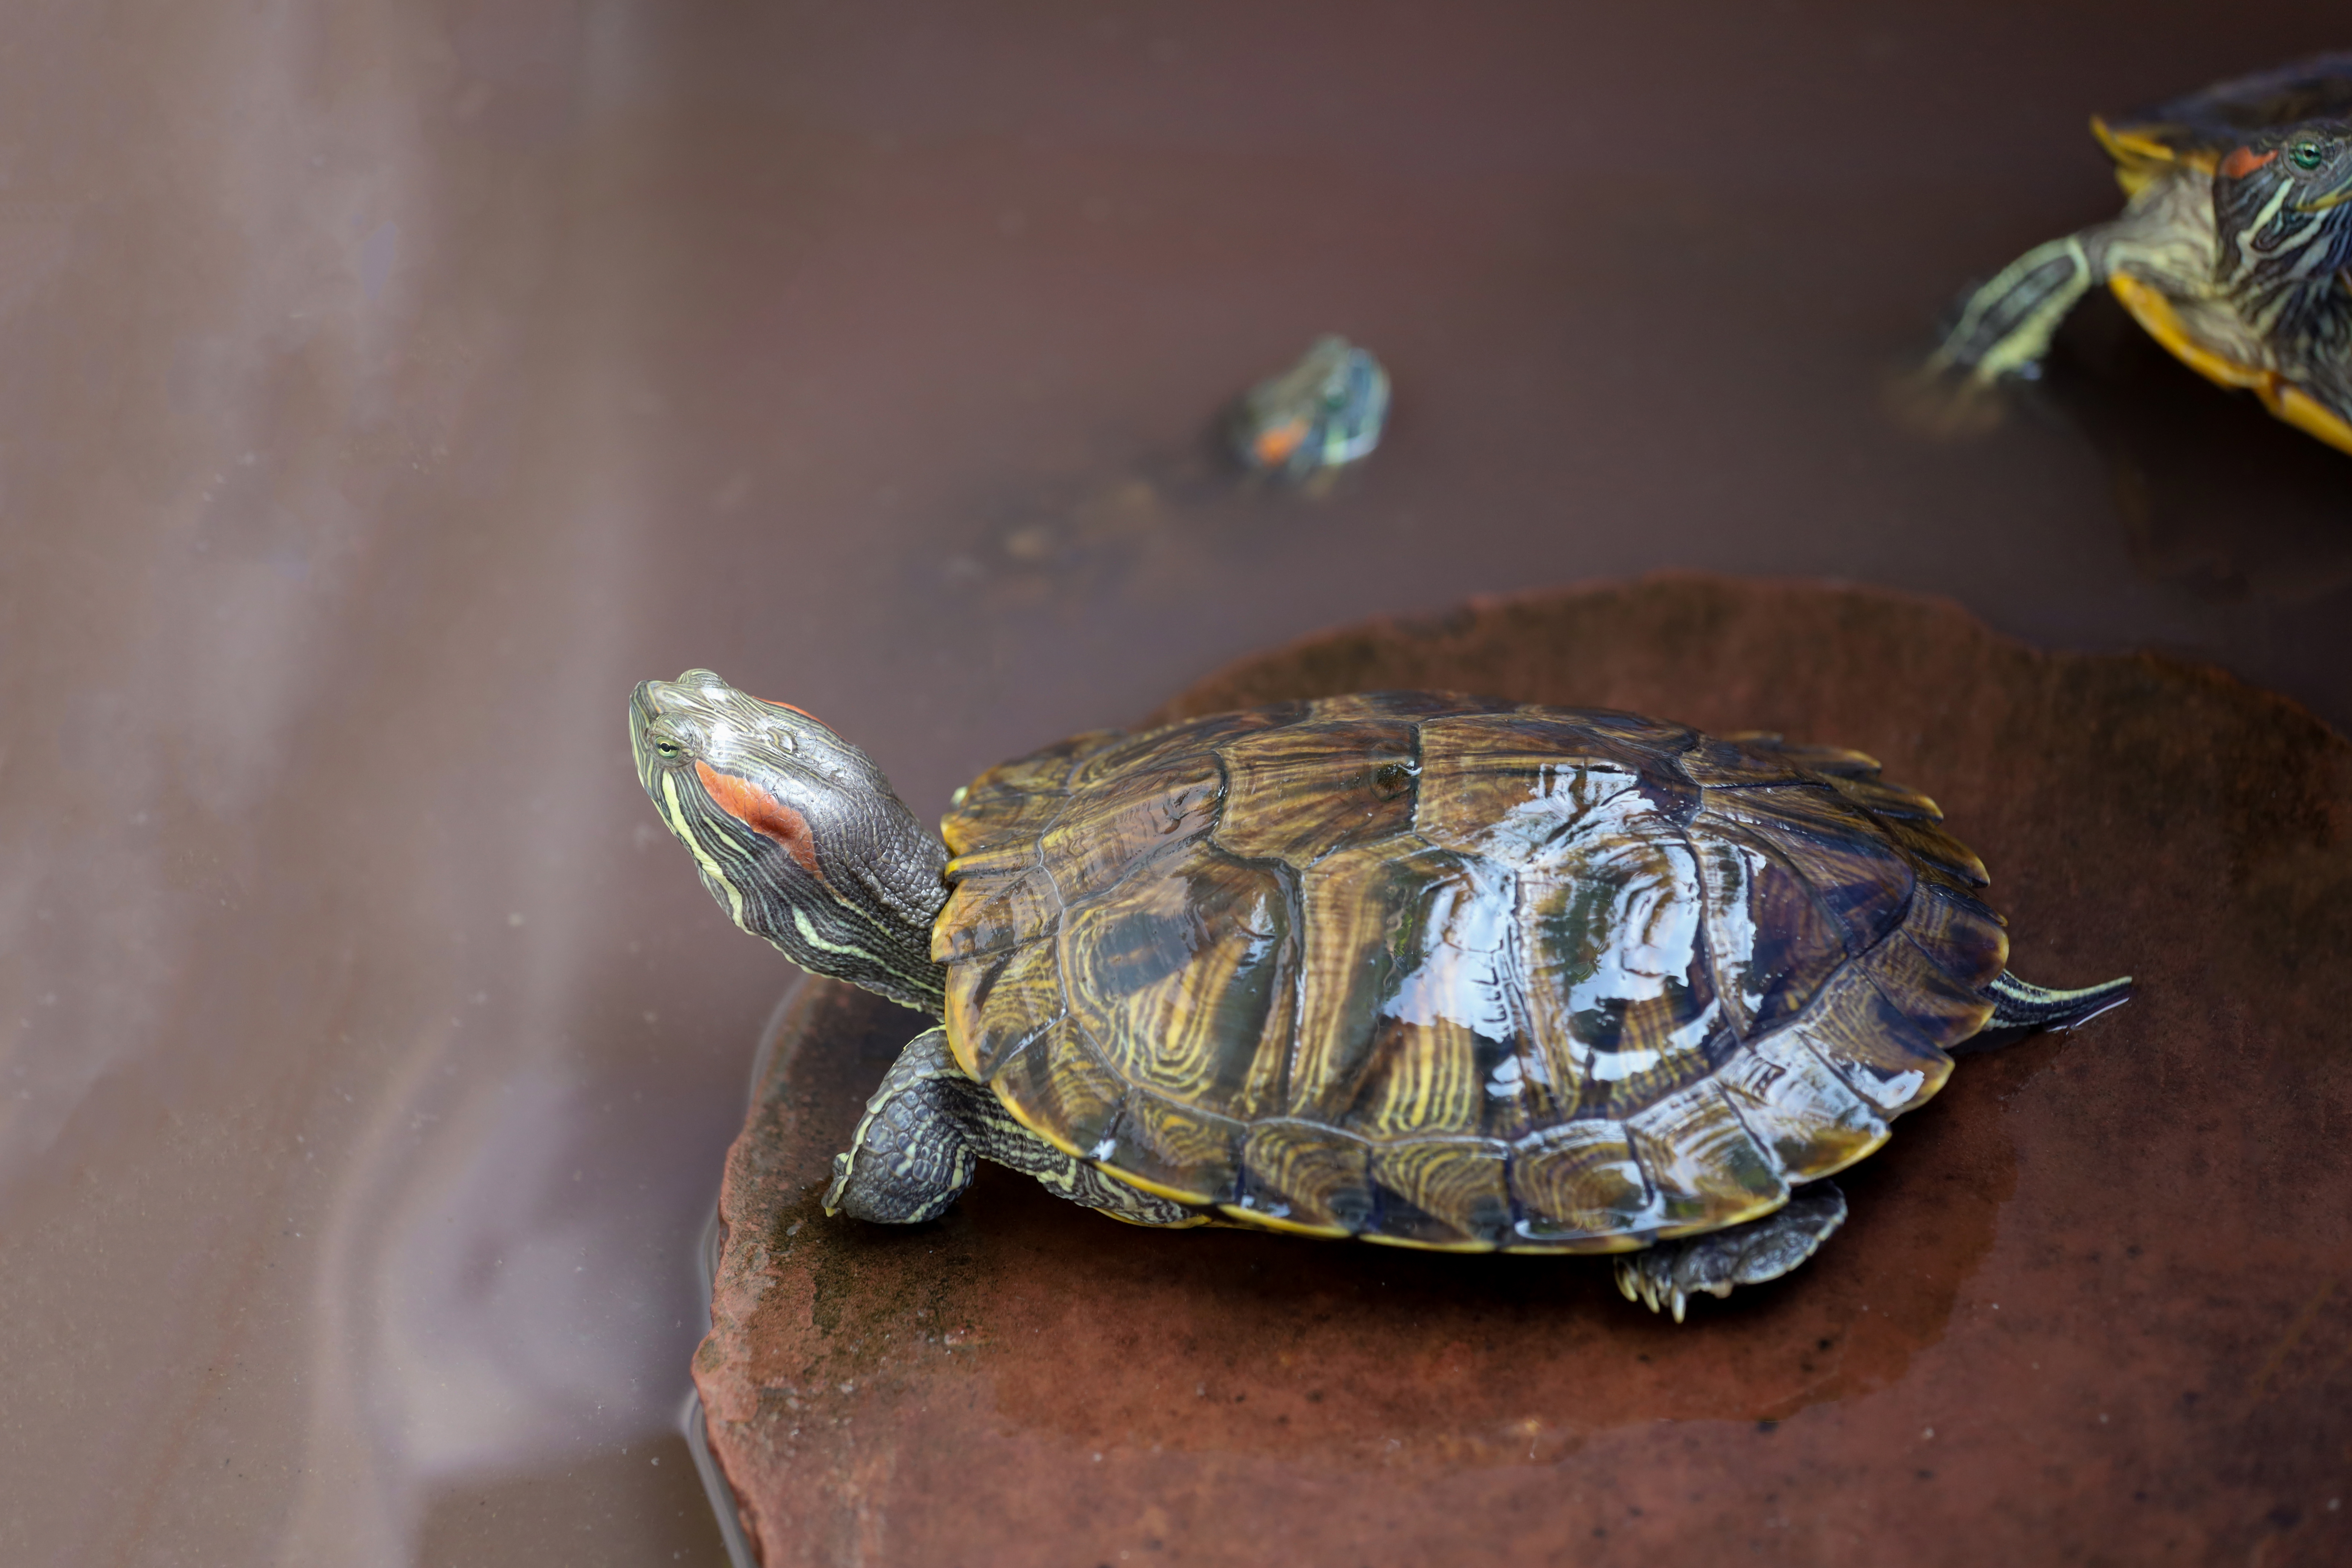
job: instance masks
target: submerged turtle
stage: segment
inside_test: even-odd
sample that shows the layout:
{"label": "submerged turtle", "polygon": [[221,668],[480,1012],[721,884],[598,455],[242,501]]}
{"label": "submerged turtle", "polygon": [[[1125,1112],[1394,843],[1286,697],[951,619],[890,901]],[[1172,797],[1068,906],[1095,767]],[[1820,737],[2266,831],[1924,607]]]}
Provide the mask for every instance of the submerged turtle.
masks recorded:
{"label": "submerged turtle", "polygon": [[1884,782],[1868,756],[1757,735],[1727,741],[1630,714],[1394,692],[1272,705],[1129,734],[1093,731],[991,770],[957,794],[940,842],[920,826],[866,756],[801,710],[759,700],[698,669],[635,689],[631,731],[640,780],[731,918],[802,964],[944,1018],[904,1047],[836,1164],[826,1210],[892,1224],[935,1218],[967,1187],[978,1156],[1028,1172],[1072,1201],[1150,1226],[1226,1223],[1451,1251],[1617,1252],[1620,1287],[1655,1308],[1778,1277],[1807,1258],[1846,1215],[1832,1175],[1885,1142],[1890,1121],[1942,1087],[1955,1047],[1989,1028],[2069,1027],[2125,999],[2129,981],[2053,993],[2007,975],[2004,924],[1977,897],[1986,875],[1925,796]]}
{"label": "submerged turtle", "polygon": [[2036,370],[2059,323],[2086,290],[2104,281],[2144,329],[2180,360],[2221,386],[2252,389],[2274,416],[2340,448],[2352,452],[2352,290],[2344,269],[2352,262],[2352,55],[2331,55],[2221,84],[2111,123],[2095,118],[2091,128],[2113,158],[2128,203],[2119,217],[2033,248],[1969,296],[1928,366],[1931,374],[1960,376],[1974,386]]}
{"label": "submerged turtle", "polygon": [[1291,368],[1254,386],[1235,401],[1228,416],[1228,437],[1236,458],[1246,469],[1301,482],[1368,457],[1379,443],[1388,412],[1391,382],[1385,370],[1370,352],[1334,334],[1318,338]]}

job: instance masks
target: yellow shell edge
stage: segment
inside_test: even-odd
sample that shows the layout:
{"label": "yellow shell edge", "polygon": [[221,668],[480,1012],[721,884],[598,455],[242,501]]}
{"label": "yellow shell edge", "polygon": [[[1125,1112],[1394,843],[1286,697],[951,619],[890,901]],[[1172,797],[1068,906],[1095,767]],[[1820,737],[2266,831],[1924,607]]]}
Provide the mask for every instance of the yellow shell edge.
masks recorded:
{"label": "yellow shell edge", "polygon": [[2222,358],[2189,340],[2168,300],[2154,287],[2126,276],[2116,276],[2109,280],[2109,289],[2147,332],[2182,363],[2221,386],[2254,391],[2271,415],[2338,449],[2352,454],[2352,425],[2273,371],[2248,366]]}
{"label": "yellow shell edge", "polygon": [[1145,1178],[1107,1163],[1099,1161],[1090,1161],[1097,1170],[1121,1183],[1149,1194],[1180,1203],[1206,1208],[1217,1206],[1213,1198],[1208,1194],[1181,1189]]}
{"label": "yellow shell edge", "polygon": [[2108,281],[2111,291],[2147,332],[2181,362],[2221,386],[2258,390],[2274,374],[2224,359],[2189,340],[2168,300],[2158,289],[2134,278],[2117,274]]}
{"label": "yellow shell edge", "polygon": [[1347,1238],[1357,1235],[1342,1226],[1313,1225],[1275,1217],[1234,1205],[1219,1203],[1216,1206],[1220,1213],[1250,1226],[1285,1233],[1332,1238]]}
{"label": "yellow shell edge", "polygon": [[2291,384],[2281,383],[2273,389],[2262,389],[2265,405],[2276,417],[2338,449],[2352,455],[2352,425]]}
{"label": "yellow shell edge", "polygon": [[1437,1243],[1365,1232],[1354,1234],[1356,1239],[1374,1244],[1408,1249],[1452,1253],[1484,1253],[1499,1251],[1503,1248],[1496,1244],[1470,1241]]}

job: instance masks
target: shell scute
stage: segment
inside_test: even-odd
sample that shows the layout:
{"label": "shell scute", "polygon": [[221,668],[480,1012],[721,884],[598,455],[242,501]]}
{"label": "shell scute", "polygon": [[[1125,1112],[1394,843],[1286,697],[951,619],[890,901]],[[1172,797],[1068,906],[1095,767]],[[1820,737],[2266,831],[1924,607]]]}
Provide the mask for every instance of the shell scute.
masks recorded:
{"label": "shell scute", "polygon": [[1299,868],[1346,847],[1393,837],[1409,829],[1412,819],[1417,759],[1413,727],[1390,720],[1350,719],[1313,721],[1226,741],[1218,747],[1228,782],[1223,817],[1213,834],[1221,847],[1244,858],[1279,859]]}
{"label": "shell scute", "polygon": [[1884,1114],[1899,1114],[1934,1096],[1950,1074],[1952,1059],[1883,993],[1860,965],[1851,963],[1837,971],[1802,1016],[1786,1027],[1821,1057],[1853,1091]]}
{"label": "shell scute", "polygon": [[1066,787],[1076,793],[1116,775],[1151,767],[1163,761],[1188,753],[1208,752],[1225,740],[1292,724],[1307,716],[1307,703],[1291,702],[1183,721],[1131,735],[1122,735],[1086,754],[1069,773]]}
{"label": "shell scute", "polygon": [[1735,824],[1772,841],[1826,910],[1843,924],[1846,952],[1858,955],[1874,946],[1902,919],[1916,879],[1910,861],[1894,847],[1885,830],[1824,784],[1810,781],[1780,787],[1708,792],[1700,817],[1718,832],[1717,824]]}
{"label": "shell scute", "polygon": [[1904,931],[1895,931],[1860,961],[1859,966],[1868,973],[1884,996],[1938,1047],[1959,1043],[1981,1030],[1992,1013],[1992,1004],[1980,990],[1961,984],[1931,960]]}
{"label": "shell scute", "polygon": [[1066,1013],[1055,949],[1050,941],[1024,944],[991,960],[956,964],[950,968],[946,1013],[951,1047],[966,1073],[982,1082],[991,1081],[1009,1058],[1030,1047],[1063,1020]]}
{"label": "shell scute", "polygon": [[1064,792],[1076,767],[1089,757],[1127,737],[1124,731],[1107,729],[1080,732],[1021,758],[1003,763],[983,772],[966,787],[960,810],[980,796],[998,790],[1015,795]]}
{"label": "shell scute", "polygon": [[1751,1134],[1769,1150],[1790,1180],[1806,1181],[1832,1174],[1876,1150],[1890,1135],[1887,1123],[1793,1033],[1785,1029],[1738,1052],[1727,1061],[1717,1081]]}
{"label": "shell scute", "polygon": [[1108,1152],[1106,1141],[1123,1116],[1129,1089],[1122,1078],[1098,1057],[1075,1018],[1064,1017],[1027,1047],[1006,1057],[989,1083],[1017,1119],[1067,1152],[1097,1160]]}
{"label": "shell scute", "polygon": [[1924,863],[1930,879],[1959,889],[1989,886],[1990,878],[1979,858],[1934,823],[1887,816],[1880,819],[1879,826],[1890,839]]}
{"label": "shell scute", "polygon": [[1880,817],[1927,824],[1941,822],[1944,814],[1935,801],[1925,794],[1890,784],[1874,775],[1853,777],[1830,776],[1825,779],[1842,797]]}
{"label": "shell scute", "polygon": [[1205,1206],[1233,1202],[1238,1194],[1242,1142],[1246,1130],[1244,1122],[1214,1114],[1177,1099],[1139,1089],[1128,1094],[1124,1112],[1107,1137],[1108,1146],[1098,1156],[1104,1163],[1160,1195]]}
{"label": "shell scute", "polygon": [[1431,850],[1411,863],[1427,868],[1424,879],[1393,907],[1386,935],[1388,984],[1380,994],[1368,1068],[1344,1116],[1349,1125],[1376,1138],[1398,1128],[1415,1128],[1431,1136],[1478,1133],[1505,1079],[1503,1062],[1516,1058],[1523,1026],[1513,999],[1524,989],[1514,963],[1511,892],[1507,874],[1488,861]]}
{"label": "shell scute", "polygon": [[1400,854],[1382,844],[1336,852],[1300,878],[1304,916],[1297,1044],[1286,1098],[1287,1113],[1334,1123],[1368,1123],[1382,1131],[1408,1125],[1434,1133],[1480,1131],[1483,1074],[1516,1037],[1506,900],[1496,868],[1479,858],[1426,847]]}
{"label": "shell scute", "polygon": [[1370,1150],[1366,1141],[1317,1121],[1281,1118],[1252,1123],[1244,1137],[1241,1192],[1232,1210],[1238,1217],[1336,1235],[1361,1233],[1372,1221],[1376,1199],[1370,1173]]}
{"label": "shell scute", "polygon": [[1597,708],[1559,709],[1536,704],[1517,704],[1515,712],[1545,724],[1570,726],[1582,735],[1623,748],[1622,754],[1633,760],[1638,768],[1644,760],[1656,761],[1682,753],[1699,738],[1698,732],[1686,726],[1618,710]]}
{"label": "shell scute", "polygon": [[1491,701],[1454,691],[1385,690],[1318,698],[1309,704],[1313,719],[1324,721],[1364,719],[1421,721],[1464,713],[1488,713],[1497,707]]}
{"label": "shell scute", "polygon": [[1062,900],[1072,905],[1097,893],[1153,856],[1172,850],[1214,826],[1223,788],[1223,773],[1213,754],[1200,752],[1176,756],[1108,780],[1068,802],[1039,837],[1036,851],[1052,874]]}
{"label": "shell scute", "polygon": [[975,866],[984,864],[992,853],[1026,851],[1034,860],[1037,839],[1065,805],[1068,796],[1057,789],[1029,789],[1000,784],[969,786],[954,808],[942,819],[941,831],[951,855]]}
{"label": "shell scute", "polygon": [[1682,773],[1696,785],[1709,791],[1742,789],[1797,783],[1806,776],[1775,738],[1752,737],[1743,742],[1700,735],[1676,759]]}
{"label": "shell scute", "polygon": [[1492,855],[1516,861],[1540,856],[1565,834],[1591,830],[1618,796],[1633,795],[1633,811],[1651,804],[1638,795],[1643,780],[1636,770],[1599,746],[1562,750],[1562,726],[1505,719],[1500,735],[1468,721],[1436,721],[1423,726],[1421,741],[1422,773],[1412,826],[1428,842],[1460,851]]}
{"label": "shell scute", "polygon": [[958,888],[1003,882],[1022,877],[1039,864],[1037,837],[1033,833],[1025,837],[1005,838],[952,858],[944,872],[948,879]]}
{"label": "shell scute", "polygon": [[1630,1142],[1657,1194],[1661,1235],[1673,1236],[1731,1225],[1769,1211],[1786,1201],[1789,1187],[1778,1160],[1748,1130],[1720,1087],[1710,1077],[1689,1085],[1624,1119]]}
{"label": "shell scute", "polygon": [[1663,1208],[1635,1154],[1623,1124],[1597,1117],[1566,1121],[1533,1133],[1513,1145],[1509,1166],[1509,1187],[1520,1213],[1517,1234],[1527,1242],[1550,1244],[1563,1250],[1601,1250],[1632,1234],[1655,1230],[1663,1222]]}
{"label": "shell scute", "polygon": [[1703,898],[1695,858],[1679,839],[1630,837],[1601,844],[1580,861],[1521,879],[1521,920],[1528,944],[1526,1004],[1552,1081],[1580,1091],[1562,1110],[1588,1115],[1614,1116],[1706,1075],[1715,1061],[1714,1038],[1724,1032],[1702,933]]}
{"label": "shell scute", "polygon": [[1811,884],[1762,838],[1741,831],[1729,831],[1699,842],[1696,861],[1705,883],[1706,940],[1717,996],[1731,1027],[1746,1038],[1799,1013],[1846,957],[1844,928],[1813,895]]}
{"label": "shell scute", "polygon": [[954,964],[1051,935],[1059,921],[1062,903],[1051,876],[1043,867],[1034,866],[1012,877],[971,878],[956,885],[945,913],[933,928],[932,956],[938,962]]}
{"label": "shell scute", "polygon": [[1507,1146],[1494,1139],[1419,1138],[1372,1142],[1369,1173],[1378,1190],[1378,1224],[1367,1234],[1404,1244],[1453,1250],[1492,1250],[1511,1236],[1514,1217],[1507,1184]]}
{"label": "shell scute", "polygon": [[1759,731],[1729,731],[1719,738],[1753,752],[1770,752],[1804,773],[1830,778],[1874,779],[1881,770],[1879,760],[1866,753],[1850,749],[1810,743],[1788,742],[1780,732]]}
{"label": "shell scute", "polygon": [[1150,876],[1133,879],[1066,915],[1059,941],[1059,972],[1069,1008],[1104,1059],[1126,1079],[1221,1112],[1237,1100],[1268,1047],[1277,1058],[1288,1043],[1288,1019],[1276,1015],[1276,999],[1287,1001],[1292,917],[1287,889],[1274,872],[1194,841]]}
{"label": "shell scute", "polygon": [[1480,731],[1498,753],[1518,749],[1538,754],[1549,752],[1556,763],[1618,770],[1632,776],[1637,787],[1660,813],[1678,822],[1685,820],[1699,800],[1697,788],[1679,766],[1679,759],[1696,736],[1683,726],[1660,724],[1605,710],[1521,710],[1516,713],[1465,717],[1456,727],[1459,755],[1466,762],[1475,756]]}
{"label": "shell scute", "polygon": [[1974,897],[1929,881],[1919,888],[1901,930],[1953,981],[1979,993],[2000,976],[2007,963],[2010,942],[2003,921]]}

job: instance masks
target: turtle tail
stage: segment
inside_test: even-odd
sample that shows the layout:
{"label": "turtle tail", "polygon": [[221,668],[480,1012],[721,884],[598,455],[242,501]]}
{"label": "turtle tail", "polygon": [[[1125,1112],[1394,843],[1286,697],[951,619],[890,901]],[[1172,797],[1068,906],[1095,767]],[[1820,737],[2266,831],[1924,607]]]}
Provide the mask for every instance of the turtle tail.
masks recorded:
{"label": "turtle tail", "polygon": [[2133,984],[2129,975],[2076,990],[2051,990],[2026,984],[2005,971],[1985,991],[1994,1003],[1994,1012],[1985,1026],[1988,1031],[2017,1028],[2063,1030],[2075,1028],[2130,998]]}

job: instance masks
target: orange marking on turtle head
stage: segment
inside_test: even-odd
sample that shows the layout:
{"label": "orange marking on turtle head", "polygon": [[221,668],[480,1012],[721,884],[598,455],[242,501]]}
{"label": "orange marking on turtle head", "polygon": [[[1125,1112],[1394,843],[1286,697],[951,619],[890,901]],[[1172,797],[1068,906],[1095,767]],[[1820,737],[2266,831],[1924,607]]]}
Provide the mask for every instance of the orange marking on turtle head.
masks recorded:
{"label": "orange marking on turtle head", "polygon": [[2230,153],[2220,165],[2220,174],[2228,178],[2242,178],[2268,164],[2279,155],[2276,149],[2257,156],[2250,146],[2240,146]]}
{"label": "orange marking on turtle head", "polygon": [[824,722],[803,709],[793,704],[762,699],[753,699],[769,706],[782,709],[793,712],[821,725]]}
{"label": "orange marking on turtle head", "polygon": [[745,779],[715,770],[698,759],[694,770],[712,802],[728,816],[782,846],[810,876],[824,880],[815,855],[814,837],[803,816]]}
{"label": "orange marking on turtle head", "polygon": [[1303,445],[1307,434],[1307,423],[1298,418],[1259,431],[1254,441],[1254,452],[1256,461],[1263,467],[1275,467],[1286,462]]}

